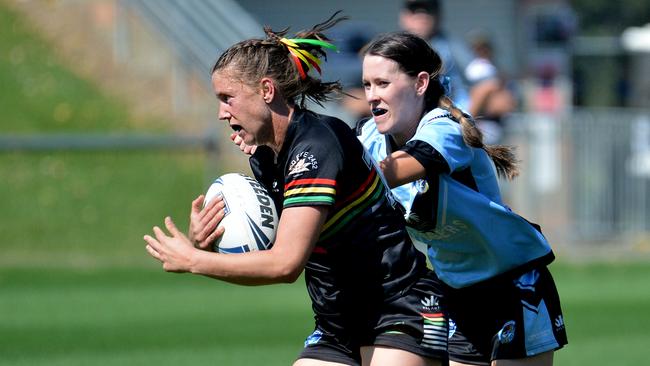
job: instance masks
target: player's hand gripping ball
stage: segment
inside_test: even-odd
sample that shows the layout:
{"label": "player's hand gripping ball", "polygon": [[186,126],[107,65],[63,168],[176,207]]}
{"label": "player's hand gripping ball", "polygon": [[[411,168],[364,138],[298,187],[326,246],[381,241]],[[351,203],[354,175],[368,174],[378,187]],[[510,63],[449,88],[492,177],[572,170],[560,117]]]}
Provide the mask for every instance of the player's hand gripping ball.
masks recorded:
{"label": "player's hand gripping ball", "polygon": [[225,215],[219,225],[225,228],[224,234],[213,243],[212,250],[222,253],[242,253],[252,251],[269,249],[273,245],[278,223],[278,214],[273,200],[264,187],[253,178],[237,173],[228,173],[216,179],[205,194],[204,206],[217,195],[221,195],[225,204]]}

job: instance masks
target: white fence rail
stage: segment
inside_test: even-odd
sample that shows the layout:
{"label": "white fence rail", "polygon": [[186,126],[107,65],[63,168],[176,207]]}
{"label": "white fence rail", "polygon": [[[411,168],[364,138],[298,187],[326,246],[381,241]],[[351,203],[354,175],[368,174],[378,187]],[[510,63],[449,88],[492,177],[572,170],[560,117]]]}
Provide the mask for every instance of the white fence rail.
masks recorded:
{"label": "white fence rail", "polygon": [[209,151],[218,149],[218,142],[207,134],[203,135],[180,136],[176,135],[130,134],[33,134],[29,135],[0,135],[0,151],[45,151],[68,150],[141,150],[164,149],[204,149]]}

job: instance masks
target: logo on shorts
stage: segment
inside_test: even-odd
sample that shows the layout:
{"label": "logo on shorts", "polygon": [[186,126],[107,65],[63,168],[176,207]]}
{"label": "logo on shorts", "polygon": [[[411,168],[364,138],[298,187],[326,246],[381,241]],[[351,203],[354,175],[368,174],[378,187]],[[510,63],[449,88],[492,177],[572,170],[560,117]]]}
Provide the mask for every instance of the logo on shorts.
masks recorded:
{"label": "logo on shorts", "polygon": [[457,327],[453,319],[449,318],[448,321],[449,330],[448,331],[448,337],[450,340],[455,333],[457,328]]}
{"label": "logo on shorts", "polygon": [[431,297],[426,297],[421,300],[421,303],[426,311],[433,311],[437,310],[439,306],[439,302],[437,297],[433,295],[429,296]]}
{"label": "logo on shorts", "polygon": [[295,157],[291,162],[289,168],[289,175],[293,175],[303,173],[312,170],[318,169],[318,163],[314,155],[309,153],[305,151],[298,154]]}
{"label": "logo on shorts", "polygon": [[563,315],[560,315],[555,319],[554,324],[556,328],[556,330],[560,330],[564,328],[565,324],[564,325]]}
{"label": "logo on shorts", "polygon": [[497,335],[499,342],[503,344],[512,342],[515,336],[515,321],[508,321],[502,328],[498,333]]}
{"label": "logo on shorts", "polygon": [[428,183],[425,179],[421,179],[413,183],[418,192],[418,194],[422,194],[426,193],[429,189],[429,187]]}
{"label": "logo on shorts", "polygon": [[317,329],[309,336],[307,338],[304,343],[304,347],[318,343],[322,337],[323,333],[319,330]]}

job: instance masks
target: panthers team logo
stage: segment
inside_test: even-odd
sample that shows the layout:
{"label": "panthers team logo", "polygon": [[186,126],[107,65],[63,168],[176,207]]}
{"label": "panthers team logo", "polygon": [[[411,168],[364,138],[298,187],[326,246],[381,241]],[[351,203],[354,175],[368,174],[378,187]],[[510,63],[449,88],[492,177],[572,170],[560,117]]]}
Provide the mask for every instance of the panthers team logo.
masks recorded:
{"label": "panthers team logo", "polygon": [[309,171],[318,169],[318,163],[315,157],[311,153],[307,152],[302,152],[297,154],[290,164],[288,174],[293,175],[300,174]]}

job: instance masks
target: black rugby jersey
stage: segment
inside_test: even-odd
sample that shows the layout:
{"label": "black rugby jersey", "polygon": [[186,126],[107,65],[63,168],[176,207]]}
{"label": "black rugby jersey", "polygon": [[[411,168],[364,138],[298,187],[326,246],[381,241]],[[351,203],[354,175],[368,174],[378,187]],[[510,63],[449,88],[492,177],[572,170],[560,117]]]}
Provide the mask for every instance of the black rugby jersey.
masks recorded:
{"label": "black rugby jersey", "polygon": [[273,197],[280,216],[283,208],[299,206],[321,205],[330,206],[330,211],[315,248],[305,268],[305,278],[316,313],[337,313],[337,305],[362,306],[372,301],[391,299],[405,290],[426,271],[425,257],[415,249],[406,231],[403,215],[396,207],[371,158],[348,125],[338,119],[295,108],[283,146],[275,161],[271,148],[260,146],[250,160],[252,170],[257,180],[265,186]]}

